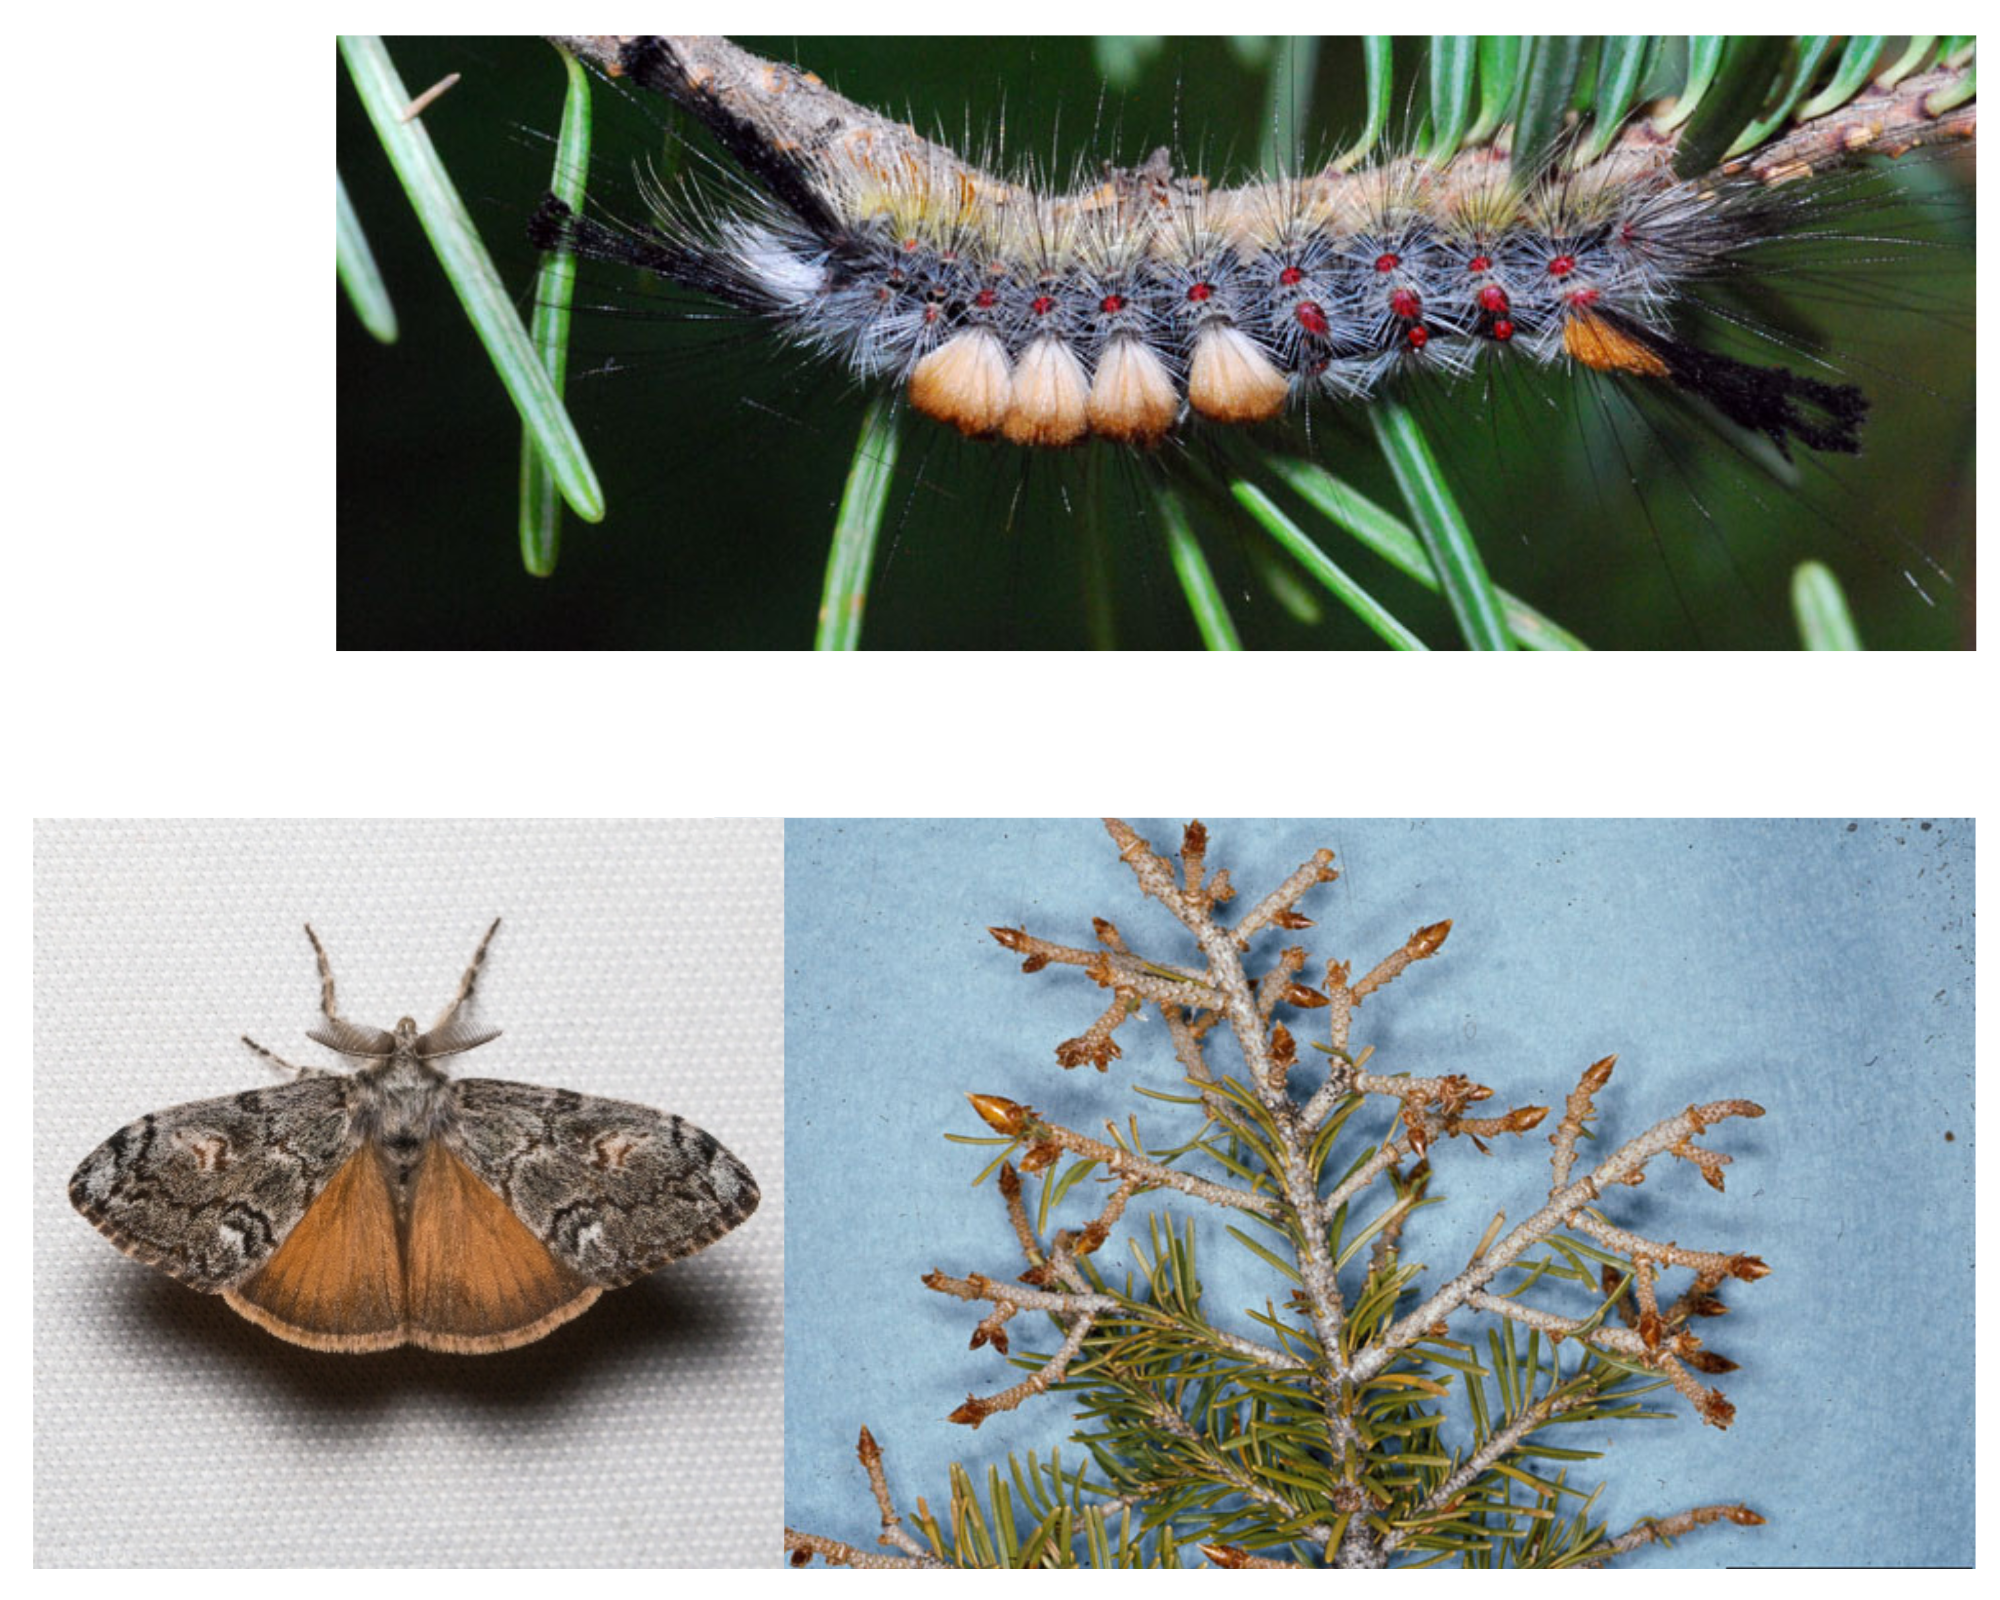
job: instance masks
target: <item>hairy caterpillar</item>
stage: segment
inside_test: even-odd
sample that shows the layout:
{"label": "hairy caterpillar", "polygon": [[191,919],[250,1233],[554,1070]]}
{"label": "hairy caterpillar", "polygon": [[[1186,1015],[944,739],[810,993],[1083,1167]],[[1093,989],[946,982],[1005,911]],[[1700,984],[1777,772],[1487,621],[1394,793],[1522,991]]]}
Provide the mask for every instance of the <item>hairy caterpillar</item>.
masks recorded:
{"label": "hairy caterpillar", "polygon": [[[1289,344],[1273,336],[1274,318],[1239,333],[1285,380],[1289,419],[1257,428],[1212,424],[1185,394],[1194,373],[1194,322],[1165,315],[1159,297],[1123,310],[1125,329],[1090,320],[1063,341],[1075,366],[1054,385],[1068,397],[1036,425],[1043,435],[1074,429],[1079,376],[1087,423],[1090,390],[1108,347],[1135,342],[1134,323],[1166,323],[1166,336],[1136,342],[1157,355],[1172,387],[1173,423],[1151,449],[1081,443],[1073,447],[1014,449],[999,426],[977,443],[960,445],[957,425],[939,429],[914,418],[907,431],[884,548],[887,568],[870,599],[870,642],[1072,643],[1083,635],[1074,596],[1098,579],[1080,570],[1089,555],[1080,510],[1105,491],[1122,642],[1175,642],[1185,614],[1159,556],[1158,535],[1130,516],[1120,483],[1177,475],[1190,454],[1206,462],[1232,442],[1303,438],[1302,452],[1354,474],[1372,496],[1387,500],[1379,466],[1359,457],[1345,436],[1366,428],[1367,403],[1340,398],[1358,391],[1415,395],[1414,403],[1466,433],[1445,459],[1452,476],[1505,514],[1534,509],[1519,539],[1484,541],[1502,581],[1566,621],[1577,617],[1576,595],[1589,596],[1590,642],[1749,642],[1754,624],[1742,595],[1783,593],[1755,570],[1768,549],[1790,561],[1822,549],[1844,553],[1845,530],[1861,528],[1886,547],[1906,527],[1927,543],[1932,512],[1904,491],[1887,508],[1846,490],[1851,482],[1873,497],[1887,470],[1914,465],[1907,443],[1914,427],[1920,450],[1942,449],[1950,414],[1924,408],[1936,386],[1925,350],[1970,351],[1951,342],[1950,320],[1913,320],[1897,306],[1921,306],[1946,257],[1910,248],[1855,204],[1863,195],[1896,194],[1891,184],[1872,175],[1764,190],[1741,184],[1699,216],[1714,251],[1755,249],[1763,275],[1676,276],[1657,288],[1638,281],[1619,311],[1635,325],[1624,338],[1572,350],[1567,318],[1553,315],[1521,289],[1527,201],[1510,202],[1510,239],[1501,242],[1501,288],[1528,308],[1505,341],[1493,336],[1498,317],[1483,306],[1472,312],[1435,278],[1435,259],[1445,243],[1442,226],[1405,241],[1405,252],[1377,250],[1360,265],[1400,252],[1432,275],[1412,283],[1423,321],[1376,311],[1372,335],[1405,335],[1399,349],[1335,348],[1296,317],[1300,305],[1318,305],[1333,332],[1363,326],[1350,293],[1293,294]],[[671,366],[672,384],[573,382],[574,402],[592,413],[586,429],[600,462],[654,472],[641,502],[627,489],[620,509],[650,527],[664,516],[675,527],[727,526],[732,536],[712,552],[700,538],[676,546],[674,600],[691,593],[689,575],[712,567],[712,595],[693,612],[676,609],[680,639],[716,639],[725,620],[774,615],[782,605],[808,617],[825,548],[825,532],[854,435],[858,393],[870,388],[917,398],[907,385],[916,365],[948,341],[919,333],[911,345],[878,340],[862,363],[822,339],[772,339],[784,321],[709,291],[645,294],[642,279],[664,280],[622,265],[637,251],[681,251],[683,269],[691,267],[693,246],[729,221],[800,224],[761,172],[725,159],[701,156],[707,137],[695,133],[677,156],[701,191],[694,210],[670,176],[668,216],[683,230],[678,235],[634,192],[633,173],[650,165],[641,147],[600,142],[599,181],[577,230],[622,259],[591,269],[586,303],[650,304],[675,319],[652,332],[635,323],[586,325],[579,334],[579,369],[587,378],[597,366]],[[920,127],[956,124],[971,92],[968,125],[993,128],[1005,95],[1005,143],[1044,149],[1058,123],[1063,147],[1090,151],[1089,168],[1121,160],[1125,191],[1152,184],[1160,169],[1144,158],[1163,138],[1176,141],[1170,187],[1197,169],[1216,174],[1212,187],[1178,190],[1212,222],[1222,209],[1219,196],[1238,195],[1246,211],[1251,185],[1224,186],[1256,165],[1231,153],[1256,136],[1260,113],[1229,112],[1230,73],[1206,59],[1216,48],[1189,45],[1148,97],[1122,96],[1105,104],[1094,132],[1087,124],[1099,95],[1067,65],[1082,49],[1055,42],[990,41],[977,49],[935,42],[892,42],[844,53],[836,43],[786,41],[771,48],[838,72],[841,86],[860,99],[902,106]],[[1734,398],[1750,410],[1738,442],[1702,445],[1704,430],[1621,428],[1605,433],[1610,412],[1673,404],[1674,382],[1633,370],[1665,359],[1642,342],[1647,333],[1731,358],[1743,368],[1786,373],[1775,403],[1756,389]],[[1263,609],[1249,624],[1267,642],[1313,642],[1312,636],[1269,605],[1243,534],[1225,529],[1218,541],[1199,506],[1195,520],[1233,604]],[[1709,291],[1822,289],[1849,298],[1863,282],[1876,298],[1863,309],[1810,326],[1772,315],[1767,301],[1752,319],[1711,315],[1701,302]],[[1803,494],[1740,470],[1751,486],[1733,500],[1704,476],[1758,447],[1782,468],[1779,444],[1790,451]],[[1339,145],[1356,124],[1329,69],[1305,140],[1323,149]],[[1142,372],[1106,435],[1121,427],[1136,438],[1156,437],[1160,387]],[[1875,399],[1864,429],[1857,411],[1841,418],[1813,400],[1820,393],[1844,400],[1859,385]],[[1646,615],[1645,628],[1595,622],[1614,589]],[[1952,267],[1966,270],[1963,302],[1932,301],[1932,308],[1969,326],[1969,250],[1960,248]],[[1258,205],[1267,216],[1306,180],[1267,176]],[[1392,165],[1411,171],[1410,158],[1375,156],[1368,167],[1377,198],[1389,192]],[[1580,217],[1587,204],[1587,183],[1550,180],[1543,193],[1569,196],[1569,217]],[[1865,471],[1847,471],[1843,455],[1822,445],[1858,436],[1866,442]],[[1009,386],[1028,346],[1017,331],[1000,332]],[[640,556],[578,542],[570,549],[643,572]],[[1255,257],[1236,259],[1222,288],[1242,303]],[[1250,410],[1269,405],[1269,374],[1231,391]],[[1893,599],[1901,579],[1883,585],[1912,631],[1928,628],[1935,643],[1938,623]],[[724,589],[742,574],[745,551],[756,551],[759,581],[754,593]],[[741,636],[773,644],[798,641],[794,627]],[[631,606],[638,593],[632,581],[614,587],[618,609]],[[713,273],[742,266],[713,251],[701,261]],[[1824,462],[1842,465],[1839,494],[1828,490]],[[1498,183],[1465,186],[1500,207]],[[1645,501],[1616,487],[1623,478],[1640,481]],[[1920,228],[1940,213],[1926,201],[1915,213]],[[952,406],[964,385],[944,384],[941,405]],[[1322,258],[1336,255],[1324,234],[1310,241]],[[1259,298],[1266,313],[1279,305],[1278,285]],[[1849,245],[1848,239],[1876,232],[1890,242]],[[1543,382],[1567,369],[1591,381]],[[937,333],[955,330],[947,312],[930,324]],[[1088,224],[1103,247],[1109,218]],[[453,104],[449,99],[425,119],[433,128]],[[1406,335],[1421,328],[1426,347],[1412,350]],[[706,501],[717,507],[693,520],[689,507]],[[1613,488],[1608,507],[1593,498],[1606,482]],[[1818,240],[1816,257],[1798,249],[1799,240]],[[1896,642],[1886,632],[1871,629],[1870,643]],[[814,350],[833,350],[835,361],[811,361]],[[1303,369],[1323,357],[1332,357],[1318,375]],[[1016,154],[1001,165],[1011,173],[1025,166]],[[1792,253],[1782,265],[1772,260],[1773,247]],[[852,381],[857,364],[872,374],[859,384]],[[1933,471],[1930,482],[1941,490],[1949,477]],[[1815,442],[1800,438],[1797,425],[1819,434]],[[1775,326],[1785,337],[1774,342],[1761,331]],[[1575,450],[1587,433],[1593,438],[1586,455]],[[1113,365],[1144,368],[1139,357]],[[1802,544],[1796,525],[1818,544]],[[818,489],[787,489],[795,480]],[[1181,218],[1170,232],[1185,238]],[[1663,451],[1680,454],[1663,466]]]}
{"label": "hairy caterpillar", "polygon": [[576,217],[551,196],[530,227],[535,241],[645,268],[771,319],[784,336],[870,376],[903,382],[914,408],[971,436],[1058,447],[1092,436],[1155,445],[1190,412],[1224,424],[1269,421],[1302,393],[1365,399],[1400,365],[1463,375],[1489,350],[1673,382],[1774,443],[1855,453],[1866,401],[1859,389],[1707,352],[1674,336],[1668,313],[1684,282],[1729,271],[1768,232],[1767,193],[1863,144],[1890,154],[1965,134],[1970,113],[1937,121],[1922,108],[1948,76],[1931,73],[1843,110],[1838,125],[1784,140],[1730,174],[1677,177],[1671,139],[1640,123],[1592,165],[1517,182],[1500,142],[1438,162],[1415,157],[1220,190],[1174,169],[1169,149],[1078,192],[1050,195],[985,173],[907,127],[858,106],[798,69],[764,61],[714,37],[572,41],[697,115],[766,189],[771,203],[751,211],[698,211],[655,188],[650,229],[630,235]]}

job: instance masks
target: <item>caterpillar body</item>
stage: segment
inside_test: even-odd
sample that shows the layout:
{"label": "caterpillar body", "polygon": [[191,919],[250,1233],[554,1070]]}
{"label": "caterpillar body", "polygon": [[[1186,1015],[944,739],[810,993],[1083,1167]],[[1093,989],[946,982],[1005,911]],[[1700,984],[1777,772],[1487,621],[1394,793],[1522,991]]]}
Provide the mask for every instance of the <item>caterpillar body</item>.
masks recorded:
{"label": "caterpillar body", "polygon": [[1055,448],[1095,437],[1151,447],[1195,417],[1223,425],[1264,422],[1309,399],[1360,400],[1405,374],[1463,377],[1489,361],[1565,362],[1689,392],[1777,448],[1854,453],[1868,404],[1860,388],[1704,349],[1677,336],[1672,313],[1693,285],[1741,273],[1758,246],[1786,231],[1785,186],[1868,151],[1890,154],[1972,135],[1971,107],[1938,118],[1926,110],[1943,70],[1874,92],[1720,170],[1685,176],[1675,171],[1676,137],[1640,120],[1587,165],[1558,158],[1526,183],[1513,176],[1506,134],[1437,163],[1415,155],[1221,189],[1176,168],[1168,150],[1063,194],[993,176],[936,143],[835,93],[811,75],[711,38],[588,38],[559,41],[695,113],[743,167],[751,183],[723,206],[652,184],[646,225],[614,228],[546,198],[529,228],[535,243],[640,267],[765,319],[787,340],[865,376],[902,384],[912,407],[970,436]]}

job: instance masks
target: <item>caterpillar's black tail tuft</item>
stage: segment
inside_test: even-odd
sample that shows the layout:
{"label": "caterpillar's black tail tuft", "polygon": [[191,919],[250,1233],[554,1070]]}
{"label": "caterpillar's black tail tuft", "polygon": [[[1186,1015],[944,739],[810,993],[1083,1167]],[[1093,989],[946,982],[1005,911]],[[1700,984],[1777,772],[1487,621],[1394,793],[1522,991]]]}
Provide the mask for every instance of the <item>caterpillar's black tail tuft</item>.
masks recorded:
{"label": "caterpillar's black tail tuft", "polygon": [[1788,460],[1793,439],[1812,450],[1854,454],[1860,452],[1860,433],[1870,403],[1857,386],[1830,383],[1795,373],[1786,368],[1759,366],[1648,332],[1641,335],[1663,362],[1674,385],[1708,402],[1733,422],[1766,436]]}

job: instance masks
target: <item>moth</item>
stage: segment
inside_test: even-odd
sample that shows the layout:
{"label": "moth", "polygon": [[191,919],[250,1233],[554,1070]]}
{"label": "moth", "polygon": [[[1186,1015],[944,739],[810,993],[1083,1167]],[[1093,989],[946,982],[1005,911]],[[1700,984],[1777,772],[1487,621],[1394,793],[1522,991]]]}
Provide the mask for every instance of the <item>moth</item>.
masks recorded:
{"label": "moth", "polygon": [[320,972],[324,1023],[307,1037],[361,1064],[351,1072],[290,1065],[245,1036],[249,1048],[295,1077],[292,1082],[154,1112],[119,1130],[82,1161],[68,1185],[72,1205],[123,1251],[202,1293],[220,1294],[234,1311],[280,1338],[314,1349],[357,1353],[409,1345],[471,1355],[527,1345],[581,1314],[601,1295],[714,1243],[755,1211],[760,1195],[750,1171],[706,1132],[666,1112],[591,1095],[493,1079],[451,1079],[439,1063],[498,1038],[461,1021],[499,919],[493,921],[450,1002],[427,1031],[405,1016],[388,1032],[341,1018],[326,951],[307,925]]}

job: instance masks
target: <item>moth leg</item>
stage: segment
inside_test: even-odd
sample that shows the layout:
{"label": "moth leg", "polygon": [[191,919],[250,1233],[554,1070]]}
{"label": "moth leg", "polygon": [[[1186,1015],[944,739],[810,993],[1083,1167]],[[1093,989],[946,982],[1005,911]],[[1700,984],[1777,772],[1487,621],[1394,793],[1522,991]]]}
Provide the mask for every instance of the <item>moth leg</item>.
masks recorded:
{"label": "moth leg", "polygon": [[478,976],[492,938],[502,920],[496,917],[484,936],[462,978],[455,996],[426,1032],[430,1037],[445,1034],[460,1007],[472,997]]}
{"label": "moth leg", "polygon": [[296,1078],[317,1077],[337,1077],[343,1075],[332,1070],[313,1066],[302,1066],[290,1063],[245,1035],[241,1040],[257,1054],[276,1067],[291,1074]]}

